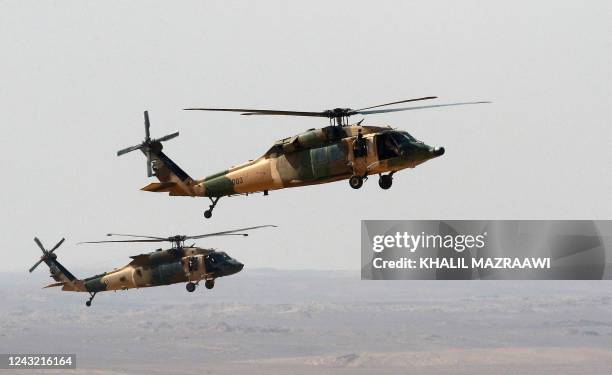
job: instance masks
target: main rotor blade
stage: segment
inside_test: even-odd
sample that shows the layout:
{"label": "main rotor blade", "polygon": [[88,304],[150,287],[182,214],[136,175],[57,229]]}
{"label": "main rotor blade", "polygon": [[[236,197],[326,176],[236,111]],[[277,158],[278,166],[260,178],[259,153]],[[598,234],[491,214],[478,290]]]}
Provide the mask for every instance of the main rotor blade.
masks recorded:
{"label": "main rotor blade", "polygon": [[175,133],[170,134],[156,139],[156,141],[161,142],[169,140],[174,138],[178,136],[179,134],[179,132],[175,132]]}
{"label": "main rotor blade", "polygon": [[128,147],[117,152],[117,156],[121,156],[122,155],[139,149],[143,147],[143,144],[139,144],[134,146]]}
{"label": "main rotor blade", "polygon": [[425,100],[435,99],[438,97],[434,96],[427,96],[429,97],[424,97],[412,99],[398,101],[379,105],[368,107],[363,108],[355,110],[354,111],[354,112],[358,112],[364,110],[372,109],[390,105],[405,103],[410,102]]}
{"label": "main rotor blade", "polygon": [[[185,239],[199,239],[208,237],[225,235],[232,234],[243,231],[250,230],[267,227],[277,227],[274,225],[261,225],[263,226],[258,226],[243,228],[238,229],[219,232],[211,233],[200,235],[190,236],[186,236]],[[240,234],[243,235],[245,234]]]}
{"label": "main rotor blade", "polygon": [[43,262],[43,259],[42,258],[36,262],[29,270],[30,273],[33,272],[33,271],[37,266]]}
{"label": "main rotor blade", "polygon": [[36,236],[34,239],[35,242],[39,247],[42,251],[42,252],[46,254],[47,252],[40,241]]}
{"label": "main rotor blade", "polygon": [[167,240],[167,238],[160,237],[154,236],[141,235],[125,234],[112,233],[108,233],[107,236],[118,236],[131,237],[135,237],[145,239],[152,239],[163,240]]}
{"label": "main rotor blade", "polygon": [[92,241],[86,241],[77,243],[77,245],[83,244],[87,244],[108,243],[140,243],[157,242],[161,242],[168,241],[168,239],[142,239],[138,240],[114,240]]}
{"label": "main rotor blade", "polygon": [[147,142],[150,138],[150,123],[148,113],[148,111],[144,111],[145,129],[145,139]]}
{"label": "main rotor blade", "polygon": [[293,111],[276,110],[254,109],[223,108],[186,108],[183,110],[191,110],[212,111],[233,112],[237,112],[243,115],[279,115],[296,116],[319,117],[328,117],[328,114],[324,112]]}
{"label": "main rotor blade", "polygon": [[454,103],[434,105],[421,106],[413,107],[409,107],[390,109],[377,110],[361,111],[357,111],[351,114],[359,114],[363,115],[384,113],[404,111],[431,108],[439,107],[454,106],[464,105],[477,104],[486,104],[492,102],[486,101],[480,101],[478,102],[468,102]]}
{"label": "main rotor blade", "polygon": [[48,252],[51,253],[55,251],[55,250],[61,246],[61,245],[65,240],[65,238],[63,238]]}

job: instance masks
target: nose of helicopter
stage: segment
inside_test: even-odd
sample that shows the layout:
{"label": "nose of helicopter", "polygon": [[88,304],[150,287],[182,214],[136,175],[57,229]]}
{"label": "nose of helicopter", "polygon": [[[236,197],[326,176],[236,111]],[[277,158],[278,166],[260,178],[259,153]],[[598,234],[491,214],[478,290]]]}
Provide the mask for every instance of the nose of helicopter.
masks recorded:
{"label": "nose of helicopter", "polygon": [[230,271],[232,274],[240,272],[244,267],[244,264],[236,260],[232,260],[229,264]]}
{"label": "nose of helicopter", "polygon": [[437,147],[433,148],[432,152],[436,157],[444,155],[445,151],[445,148],[443,147]]}

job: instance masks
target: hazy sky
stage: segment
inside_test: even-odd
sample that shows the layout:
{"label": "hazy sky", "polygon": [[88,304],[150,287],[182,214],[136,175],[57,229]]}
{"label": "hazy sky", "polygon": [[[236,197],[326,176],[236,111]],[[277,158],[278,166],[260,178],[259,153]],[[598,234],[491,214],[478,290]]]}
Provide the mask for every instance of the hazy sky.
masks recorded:
{"label": "hazy sky", "polygon": [[[360,219],[611,219],[612,105],[612,1],[587,1],[333,1],[284,1],[108,2],[0,1],[0,115],[3,182],[1,198],[2,270],[26,270],[41,254],[31,239],[36,234],[50,247],[63,235],[69,240],[58,252],[65,265],[79,277],[81,268],[105,270],[128,262],[128,256],[153,249],[146,246],[75,246],[76,241],[100,239],[109,231],[156,235],[193,234],[261,224],[278,224],[279,229],[254,232],[250,238],[218,238],[198,244],[222,248],[251,267],[314,268],[360,268]],[[176,198],[138,191],[148,183],[143,156],[136,152],[117,159],[114,152],[143,139],[142,110],[150,110],[153,135],[160,136],[179,129],[181,136],[165,144],[166,153],[195,179],[262,155],[274,141],[327,123],[326,119],[247,117],[231,114],[180,111],[189,106],[239,106],[302,110],[321,110],[340,106],[357,108],[389,101],[431,95],[439,96],[437,103],[471,100],[491,100],[495,104],[437,109],[368,116],[366,124],[389,124],[404,129],[428,144],[446,146],[445,156],[396,175],[392,190],[382,191],[373,177],[357,192],[345,182],[271,192],[269,196],[222,198],[211,221],[201,216],[209,201],[204,198]]]}

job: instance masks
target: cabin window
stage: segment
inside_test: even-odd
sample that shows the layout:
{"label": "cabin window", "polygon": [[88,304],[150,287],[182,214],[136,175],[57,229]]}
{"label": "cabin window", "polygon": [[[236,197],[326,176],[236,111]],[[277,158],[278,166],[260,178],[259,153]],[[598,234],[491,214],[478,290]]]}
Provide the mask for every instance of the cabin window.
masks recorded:
{"label": "cabin window", "polygon": [[329,147],[330,151],[330,157],[331,161],[337,161],[343,159],[343,155],[342,151],[338,145],[334,145]]}
{"label": "cabin window", "polygon": [[326,148],[320,148],[313,150],[314,152],[314,161],[319,164],[324,163],[327,161]]}

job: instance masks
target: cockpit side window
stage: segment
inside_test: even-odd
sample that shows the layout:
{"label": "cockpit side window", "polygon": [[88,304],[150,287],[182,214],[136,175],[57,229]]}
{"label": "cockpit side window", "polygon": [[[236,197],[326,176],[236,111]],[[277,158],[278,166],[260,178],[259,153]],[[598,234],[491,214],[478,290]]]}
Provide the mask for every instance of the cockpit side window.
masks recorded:
{"label": "cockpit side window", "polygon": [[387,136],[387,139],[386,143],[387,147],[394,149],[396,149],[400,146],[403,141],[403,137],[400,135],[396,133],[392,133]]}
{"label": "cockpit side window", "polygon": [[399,156],[399,152],[402,141],[402,136],[395,133],[389,132],[377,135],[377,148],[380,161],[383,160]]}

